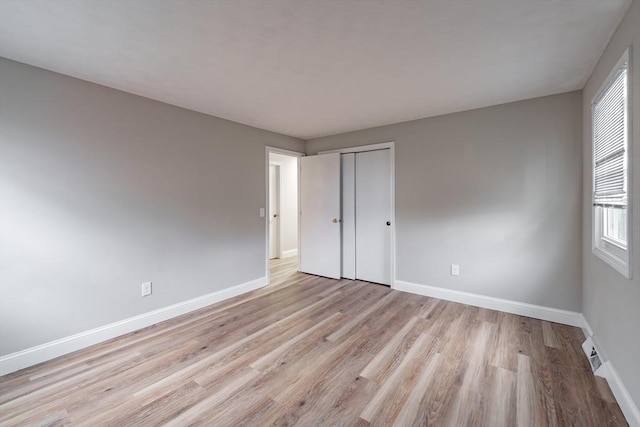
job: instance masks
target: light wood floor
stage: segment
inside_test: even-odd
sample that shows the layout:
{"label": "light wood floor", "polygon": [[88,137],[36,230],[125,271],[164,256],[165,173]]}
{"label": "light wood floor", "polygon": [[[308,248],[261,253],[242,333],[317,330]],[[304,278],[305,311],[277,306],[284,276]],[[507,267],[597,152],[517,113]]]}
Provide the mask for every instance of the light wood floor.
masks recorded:
{"label": "light wood floor", "polygon": [[69,355],[1,378],[0,425],[165,425],[250,426],[287,425],[313,426],[326,425],[364,426],[368,425],[503,426],[592,426],[627,425],[605,381],[593,376],[581,351],[582,332],[576,328],[394,291],[382,286],[354,281],[337,281],[293,272],[294,259],[274,261],[271,286]]}

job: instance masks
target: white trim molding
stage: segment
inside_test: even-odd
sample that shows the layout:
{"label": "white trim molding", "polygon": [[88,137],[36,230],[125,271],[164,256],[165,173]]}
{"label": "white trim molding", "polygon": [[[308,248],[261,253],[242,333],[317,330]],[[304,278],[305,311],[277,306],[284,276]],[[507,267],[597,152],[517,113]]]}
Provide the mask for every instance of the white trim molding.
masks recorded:
{"label": "white trim molding", "polygon": [[0,376],[26,368],[108,340],[196,310],[207,306],[263,287],[267,284],[266,276],[257,279],[214,292],[152,311],[70,336],[0,357]]}
{"label": "white trim molding", "polygon": [[297,256],[298,252],[298,249],[292,249],[288,250],[282,251],[282,258],[286,258],[293,257]]}
{"label": "white trim molding", "polygon": [[[301,152],[293,151],[272,146],[265,146],[265,199],[265,207],[261,209],[265,209],[264,226],[265,250],[265,272],[266,284],[270,284],[270,272],[269,243],[270,235],[269,219],[271,214],[269,211],[269,176],[270,154],[280,154],[298,158],[306,156]],[[297,211],[299,215],[300,186],[300,179],[299,168],[298,171],[297,176],[298,198],[298,206]],[[300,247],[300,224],[298,220],[298,247]],[[299,265],[295,267],[299,270]],[[298,168],[300,163],[298,160]]]}
{"label": "white trim molding", "polygon": [[510,313],[583,328],[583,317],[581,313],[504,299],[486,296],[477,294],[403,281],[396,279],[394,289],[402,291],[464,304]]}
{"label": "white trim molding", "polygon": [[610,361],[606,361],[603,366],[605,368],[603,374],[606,378],[612,392],[625,417],[628,424],[632,427],[640,427],[640,410],[634,402],[620,377]]}
{"label": "white trim molding", "polygon": [[[628,279],[633,277],[633,247],[633,212],[634,208],[633,197],[633,118],[634,114],[633,107],[633,69],[632,46],[628,46],[618,61],[600,87],[591,101],[591,116],[592,132],[591,139],[592,151],[591,168],[593,192],[593,205],[591,210],[592,218],[592,253]],[[620,241],[607,236],[604,230],[604,210],[611,207],[596,203],[596,175],[595,154],[597,150],[595,118],[595,108],[612,86],[626,64],[627,74],[626,79],[626,93],[624,97],[624,109],[622,121],[624,125],[625,141],[623,150],[625,158],[621,172],[624,177],[623,189],[627,197],[626,203],[620,199],[626,210],[626,241]],[[612,118],[614,122],[619,118]]]}
{"label": "white trim molding", "polygon": [[387,142],[377,143],[349,147],[329,150],[319,151],[318,154],[343,153],[353,153],[369,151],[380,150],[385,149],[389,149],[394,147],[395,141],[391,141]]}
{"label": "white trim molding", "polygon": [[598,375],[603,376],[606,380],[613,394],[625,417],[628,424],[632,427],[640,427],[640,410],[631,397],[628,390],[619,376],[611,361],[607,357],[606,353],[599,344],[596,336],[594,336],[593,331],[585,317],[583,326],[582,328],[586,336],[591,339],[594,344],[603,363]]}
{"label": "white trim molding", "polygon": [[581,315],[582,317],[582,324],[581,329],[582,327],[583,332],[587,338],[591,337],[594,335],[593,330],[588,322],[584,316],[585,315]]}

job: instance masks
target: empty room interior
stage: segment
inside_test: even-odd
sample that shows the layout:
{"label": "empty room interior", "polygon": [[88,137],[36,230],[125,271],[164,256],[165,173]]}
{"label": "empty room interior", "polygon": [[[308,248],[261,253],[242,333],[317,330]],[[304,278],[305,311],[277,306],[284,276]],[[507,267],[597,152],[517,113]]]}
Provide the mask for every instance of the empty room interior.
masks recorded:
{"label": "empty room interior", "polygon": [[640,426],[640,0],[394,0],[210,0],[0,0],[0,426],[107,425],[134,426]]}

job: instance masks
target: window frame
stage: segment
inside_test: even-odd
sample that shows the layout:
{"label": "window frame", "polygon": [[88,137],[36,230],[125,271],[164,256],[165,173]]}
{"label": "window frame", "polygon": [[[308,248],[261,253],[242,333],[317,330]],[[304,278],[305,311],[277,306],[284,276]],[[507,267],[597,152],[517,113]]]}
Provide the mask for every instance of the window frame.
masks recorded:
{"label": "window frame", "polygon": [[[612,69],[592,99],[591,106],[591,142],[592,156],[591,163],[592,185],[592,196],[591,200],[592,210],[592,253],[604,261],[628,279],[632,279],[632,249],[633,233],[632,226],[633,222],[632,177],[633,146],[632,125],[632,97],[633,93],[632,80],[632,51],[630,46],[625,49],[623,54]],[[627,196],[626,205],[626,245],[605,235],[604,230],[604,210],[609,208],[594,205],[595,183],[595,136],[594,113],[595,106],[610,87],[619,70],[625,62],[627,64],[626,87],[626,106],[625,110],[626,130],[626,144],[625,148],[626,164],[626,192]]]}

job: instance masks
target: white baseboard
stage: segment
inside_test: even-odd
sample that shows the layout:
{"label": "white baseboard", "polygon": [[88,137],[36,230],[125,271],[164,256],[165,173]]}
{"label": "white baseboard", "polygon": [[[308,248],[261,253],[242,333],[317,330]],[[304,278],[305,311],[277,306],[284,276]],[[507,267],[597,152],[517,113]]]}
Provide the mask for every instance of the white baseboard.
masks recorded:
{"label": "white baseboard", "polygon": [[0,375],[4,375],[87,347],[152,325],[239,295],[266,286],[266,276],[257,279],[185,301],[83,332],[7,355],[0,358]]}
{"label": "white baseboard", "polygon": [[408,282],[399,280],[395,280],[394,289],[402,291],[470,305],[534,318],[579,327],[584,327],[584,319],[581,313],[525,303],[454,290]]}
{"label": "white baseboard", "polygon": [[294,257],[297,256],[298,252],[298,249],[290,249],[292,250],[287,250],[282,252],[282,258]]}
{"label": "white baseboard", "polygon": [[627,421],[631,427],[640,427],[640,410],[631,397],[627,389],[610,361],[605,362],[606,368],[605,373],[607,381],[615,397],[617,402],[621,409]]}
{"label": "white baseboard", "polygon": [[[519,302],[476,294],[426,285],[418,284],[399,280],[395,280],[394,289],[402,291],[465,304],[539,319],[582,328],[586,337],[593,337],[593,330],[582,313]],[[631,427],[640,427],[640,411],[630,395],[627,389],[610,361],[605,361],[601,369],[601,374],[606,378],[613,393],[627,421]],[[600,355],[606,358],[606,354],[600,353]]]}
{"label": "white baseboard", "polygon": [[590,325],[584,316],[585,315],[581,315],[582,317],[582,323],[583,321],[582,328],[583,332],[587,338],[592,337],[594,334],[592,329]]}
{"label": "white baseboard", "polygon": [[591,337],[592,341],[597,349],[602,360],[607,360],[603,363],[600,374],[605,377],[613,394],[625,417],[628,424],[632,427],[640,427],[640,410],[629,394],[628,390],[619,376],[611,361],[607,357],[606,353],[599,344],[597,338],[594,334],[587,320],[584,319],[583,331],[589,332],[588,337]]}

